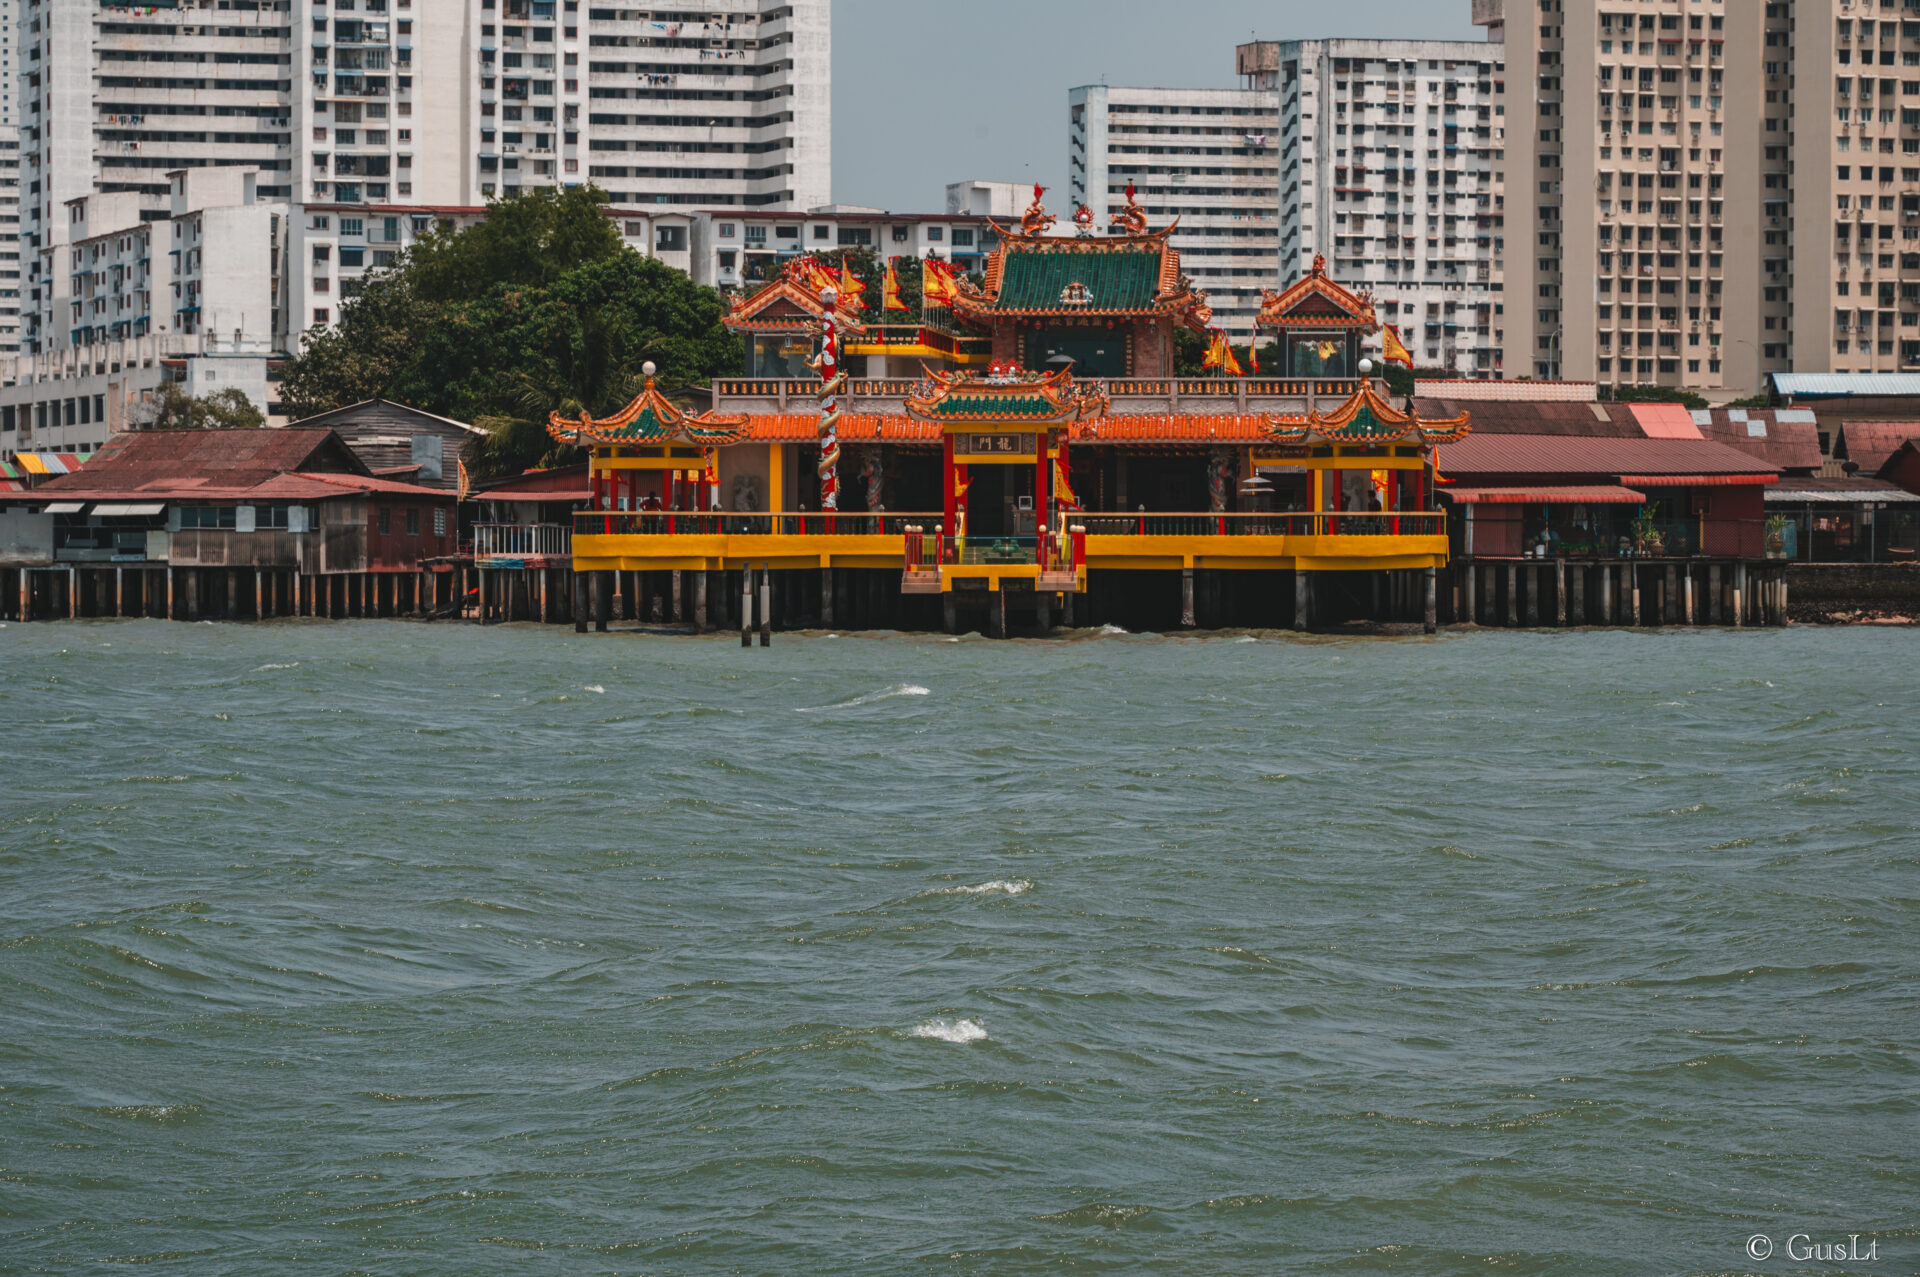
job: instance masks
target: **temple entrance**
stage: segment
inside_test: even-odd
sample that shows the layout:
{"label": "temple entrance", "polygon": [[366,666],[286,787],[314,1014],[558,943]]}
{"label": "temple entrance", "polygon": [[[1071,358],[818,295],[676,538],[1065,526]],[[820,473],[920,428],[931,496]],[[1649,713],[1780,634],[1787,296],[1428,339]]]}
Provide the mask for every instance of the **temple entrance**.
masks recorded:
{"label": "temple entrance", "polygon": [[993,464],[969,466],[971,482],[968,492],[968,535],[974,539],[989,538],[1030,537],[1035,535],[1032,507],[1033,473],[1029,467]]}
{"label": "temple entrance", "polygon": [[1096,329],[1056,330],[1033,333],[1026,340],[1026,366],[1041,371],[1053,371],[1063,366],[1053,361],[1062,355],[1072,359],[1072,371],[1077,378],[1123,378],[1127,376],[1127,335],[1121,332]]}

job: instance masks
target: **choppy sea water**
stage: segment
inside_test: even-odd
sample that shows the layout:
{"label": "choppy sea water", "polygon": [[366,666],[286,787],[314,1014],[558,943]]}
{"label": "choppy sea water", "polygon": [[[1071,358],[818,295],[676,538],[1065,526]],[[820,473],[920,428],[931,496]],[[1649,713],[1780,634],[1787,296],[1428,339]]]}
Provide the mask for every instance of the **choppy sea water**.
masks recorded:
{"label": "choppy sea water", "polygon": [[[390,623],[221,626],[109,621],[0,628],[0,1272],[81,1272],[118,1262],[183,1273],[1197,1273],[1614,1274],[1920,1270],[1920,767],[1914,631],[1484,633],[1373,640],[1095,635],[1043,642],[779,635],[770,651],[709,639]],[[1785,1258],[1790,1235],[1878,1243],[1874,1262],[1810,1265]],[[1759,1233],[1783,1249],[1757,1264],[1745,1247]]]}

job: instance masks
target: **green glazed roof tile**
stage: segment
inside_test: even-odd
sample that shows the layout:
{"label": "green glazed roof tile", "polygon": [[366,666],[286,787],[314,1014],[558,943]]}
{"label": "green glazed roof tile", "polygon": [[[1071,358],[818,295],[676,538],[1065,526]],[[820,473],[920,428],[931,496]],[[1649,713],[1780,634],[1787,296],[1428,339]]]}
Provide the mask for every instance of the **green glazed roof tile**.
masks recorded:
{"label": "green glazed roof tile", "polygon": [[1003,262],[1000,289],[993,308],[1001,310],[1061,310],[1061,294],[1071,283],[1081,283],[1091,292],[1091,304],[1078,308],[1090,312],[1151,310],[1159,285],[1162,252],[1157,249],[1147,251],[1047,252],[1009,251]]}

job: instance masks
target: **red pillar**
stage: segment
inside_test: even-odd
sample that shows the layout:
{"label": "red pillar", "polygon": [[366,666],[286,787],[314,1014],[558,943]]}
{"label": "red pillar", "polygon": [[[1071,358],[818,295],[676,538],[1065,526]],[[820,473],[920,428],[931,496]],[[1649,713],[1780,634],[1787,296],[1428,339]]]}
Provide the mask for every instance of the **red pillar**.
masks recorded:
{"label": "red pillar", "polygon": [[1036,434],[1036,464],[1034,494],[1034,510],[1037,552],[1037,560],[1043,568],[1046,564],[1046,536],[1050,510],[1049,489],[1049,432],[1041,431]]}
{"label": "red pillar", "polygon": [[944,515],[943,536],[952,537],[956,530],[956,473],[954,461],[954,443],[952,435],[945,435],[943,441],[943,470]]}

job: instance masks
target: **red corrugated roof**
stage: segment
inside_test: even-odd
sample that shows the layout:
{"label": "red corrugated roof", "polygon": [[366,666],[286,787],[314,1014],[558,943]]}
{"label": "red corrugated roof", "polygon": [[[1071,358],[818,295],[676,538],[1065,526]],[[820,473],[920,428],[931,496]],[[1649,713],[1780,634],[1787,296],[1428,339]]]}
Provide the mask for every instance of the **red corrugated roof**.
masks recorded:
{"label": "red corrugated roof", "polygon": [[[1782,470],[1817,470],[1823,463],[1817,423],[1805,410],[1786,410],[1787,419],[1783,420],[1772,410],[1747,410],[1737,421],[1727,409],[1716,409],[1694,416],[1704,437],[1734,448]],[[1754,434],[1753,426],[1758,426],[1763,433]]]}
{"label": "red corrugated roof", "polygon": [[44,491],[144,492],[172,488],[250,489],[278,475],[298,470],[330,469],[364,475],[367,470],[328,428],[291,427],[276,429],[148,431],[123,433],[112,438],[80,473],[46,481]]}
{"label": "red corrugated roof", "polygon": [[1448,487],[1441,489],[1442,495],[1459,504],[1640,504],[1646,500],[1644,494],[1621,485],[1534,485],[1519,487]]}
{"label": "red corrugated roof", "polygon": [[289,427],[278,429],[131,432],[114,437],[80,472],[41,483],[36,494],[76,500],[123,499],[132,494],[165,500],[298,502],[362,494],[433,496],[450,500],[451,492],[372,475],[330,428]]}
{"label": "red corrugated roof", "polygon": [[1678,404],[1635,403],[1628,406],[1632,415],[1648,438],[1684,439],[1701,439],[1703,435],[1688,409]]}
{"label": "red corrugated roof", "polygon": [[[1484,476],[1619,480],[1620,476],[1755,475],[1755,460],[1745,453],[1708,440],[1621,438],[1476,433],[1448,447],[1440,454],[1440,469],[1450,477]],[[1753,479],[1764,483],[1771,475]]]}
{"label": "red corrugated roof", "polygon": [[1920,421],[1862,421],[1848,420],[1842,422],[1839,439],[1835,440],[1835,456],[1858,463],[1861,473],[1870,474],[1877,472],[1900,446],[1910,439],[1920,439]]}
{"label": "red corrugated roof", "polygon": [[1474,434],[1564,435],[1632,438],[1645,437],[1628,404],[1557,401],[1501,401],[1419,396],[1413,400],[1417,414],[1427,420],[1445,420],[1467,412]]}

